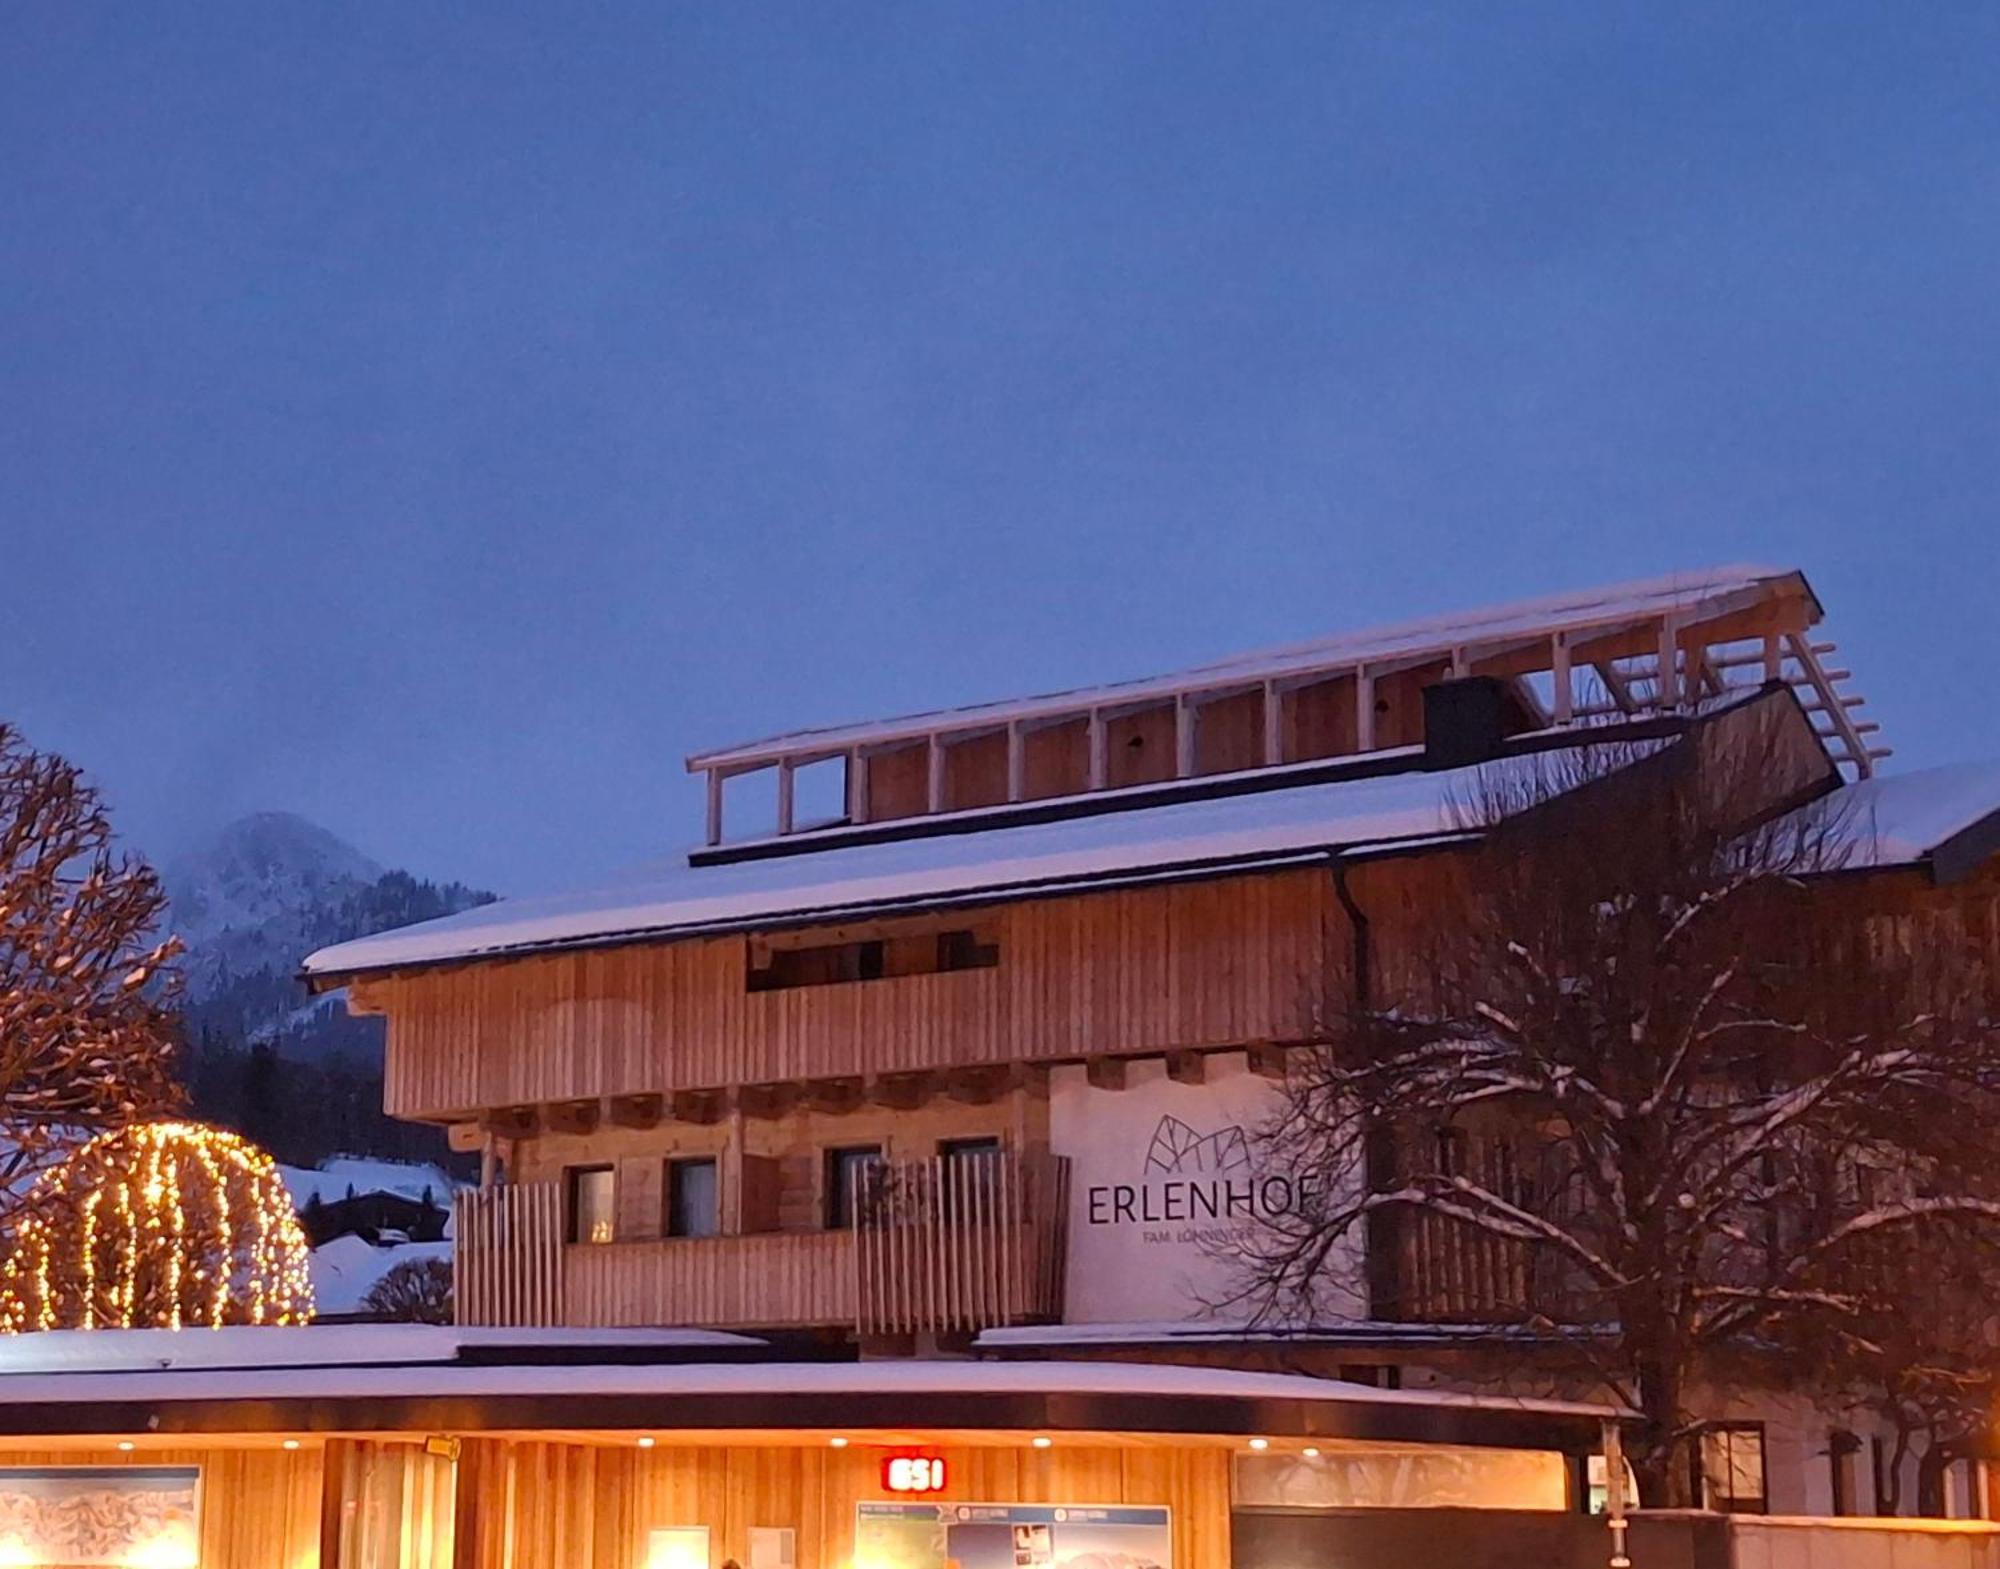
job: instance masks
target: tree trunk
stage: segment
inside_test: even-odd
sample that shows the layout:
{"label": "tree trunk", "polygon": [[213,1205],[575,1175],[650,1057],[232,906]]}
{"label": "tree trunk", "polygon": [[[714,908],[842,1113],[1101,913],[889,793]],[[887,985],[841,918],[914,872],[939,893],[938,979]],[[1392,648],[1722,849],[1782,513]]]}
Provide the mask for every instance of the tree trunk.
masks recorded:
{"label": "tree trunk", "polygon": [[1629,1456],[1640,1494],[1639,1503],[1647,1508],[1687,1508],[1700,1506],[1690,1468],[1685,1462],[1686,1451],[1678,1436],[1684,1424],[1679,1369],[1673,1365],[1671,1356],[1643,1357],[1638,1364],[1637,1403],[1642,1419],[1632,1439]]}

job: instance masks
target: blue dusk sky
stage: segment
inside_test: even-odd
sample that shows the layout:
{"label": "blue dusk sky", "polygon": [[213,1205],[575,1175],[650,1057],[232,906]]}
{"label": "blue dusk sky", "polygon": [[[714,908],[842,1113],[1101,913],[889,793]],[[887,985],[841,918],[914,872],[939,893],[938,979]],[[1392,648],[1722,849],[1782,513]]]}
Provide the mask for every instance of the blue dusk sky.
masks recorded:
{"label": "blue dusk sky", "polygon": [[1990,5],[1183,4],[101,5],[49,2],[10,10],[0,79],[0,714],[93,771],[133,839],[162,855],[246,810],[297,810],[387,862],[525,892],[678,848],[699,830],[685,752],[788,727],[1134,675],[1344,627],[1740,558],[1806,568],[1901,768],[1999,752],[1996,503],[2000,496],[2000,9]]}

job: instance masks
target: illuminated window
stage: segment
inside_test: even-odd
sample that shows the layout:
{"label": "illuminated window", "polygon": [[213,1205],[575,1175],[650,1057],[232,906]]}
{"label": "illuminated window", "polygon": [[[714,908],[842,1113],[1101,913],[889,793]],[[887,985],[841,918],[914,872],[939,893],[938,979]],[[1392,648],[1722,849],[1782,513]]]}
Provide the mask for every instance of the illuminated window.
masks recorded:
{"label": "illuminated window", "polygon": [[615,1241],[615,1177],[611,1166],[569,1167],[566,1172],[568,1224],[568,1240],[573,1243],[601,1244]]}
{"label": "illuminated window", "polygon": [[1698,1479],[1706,1507],[1722,1512],[1767,1513],[1763,1424],[1759,1423],[1712,1424],[1699,1434]]}

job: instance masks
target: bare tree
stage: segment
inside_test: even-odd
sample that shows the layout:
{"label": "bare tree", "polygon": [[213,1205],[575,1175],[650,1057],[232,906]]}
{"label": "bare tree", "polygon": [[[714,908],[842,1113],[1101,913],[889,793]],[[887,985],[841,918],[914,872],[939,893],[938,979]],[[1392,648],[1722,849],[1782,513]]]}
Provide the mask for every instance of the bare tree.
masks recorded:
{"label": "bare tree", "polygon": [[0,1227],[11,1222],[23,1202],[21,1174],[38,1170],[103,1129],[155,1115],[176,1105],[173,960],[180,944],[154,935],[166,902],[157,876],[142,860],[114,853],[109,819],[97,794],[68,761],[30,748],[12,729],[0,725]]}
{"label": "bare tree", "polygon": [[[2000,1125],[1987,1105],[2000,1078],[2000,1044],[1985,1005],[1986,966],[1879,942],[1850,879],[1833,879],[1857,825],[1798,801],[1825,777],[1793,707],[1764,704],[1655,748],[1609,743],[1491,769],[1464,814],[1485,832],[1438,909],[1404,992],[1330,1024],[1295,1073],[1257,1158],[1294,1176],[1301,1205],[1269,1222],[1242,1264],[1242,1299],[1271,1320],[1311,1318],[1342,1284],[1361,1239],[1399,1259],[1402,1316],[1539,1326],[1549,1351],[1641,1414],[1629,1451],[1647,1504],[1693,1503],[1691,1387],[1721,1362],[1814,1336],[1862,1342],[1893,1306],[1860,1261],[1871,1247],[1971,1246],[1996,1259],[2000,1212],[1986,1172],[2000,1170]],[[1853,1178],[1879,1156],[1909,1180],[1871,1194]]]}
{"label": "bare tree", "polygon": [[449,1261],[428,1257],[397,1262],[372,1286],[361,1304],[370,1313],[386,1321],[449,1325],[453,1320],[453,1273]]}

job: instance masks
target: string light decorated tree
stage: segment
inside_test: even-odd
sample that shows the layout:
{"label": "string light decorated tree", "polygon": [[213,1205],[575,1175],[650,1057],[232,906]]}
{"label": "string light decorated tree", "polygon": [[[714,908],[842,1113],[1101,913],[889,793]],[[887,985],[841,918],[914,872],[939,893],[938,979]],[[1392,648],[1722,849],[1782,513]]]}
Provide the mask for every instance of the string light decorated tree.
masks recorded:
{"label": "string light decorated tree", "polygon": [[306,1240],[279,1172],[268,1154],[234,1134],[195,1123],[159,1122],[109,1131],[89,1141],[37,1179],[0,1270],[0,1331],[309,1323],[313,1312]]}

